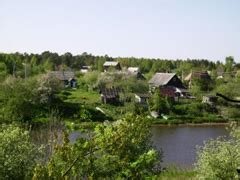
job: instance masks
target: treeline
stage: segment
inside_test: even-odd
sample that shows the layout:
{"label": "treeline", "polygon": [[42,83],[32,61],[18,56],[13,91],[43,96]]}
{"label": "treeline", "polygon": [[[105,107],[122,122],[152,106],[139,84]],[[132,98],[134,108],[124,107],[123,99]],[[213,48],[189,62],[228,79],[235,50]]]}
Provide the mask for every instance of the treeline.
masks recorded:
{"label": "treeline", "polygon": [[0,71],[2,76],[7,74],[11,74],[19,76],[25,76],[25,70],[27,71],[27,75],[32,75],[42,73],[49,70],[60,70],[69,68],[73,70],[79,70],[83,66],[91,66],[93,70],[103,71],[103,63],[106,61],[118,61],[124,67],[138,66],[143,73],[168,72],[175,72],[180,75],[188,73],[192,70],[199,71],[206,70],[213,71],[211,70],[225,71],[223,72],[239,69],[240,64],[234,64],[234,60],[231,56],[226,58],[226,62],[225,64],[218,61],[214,62],[204,59],[178,59],[176,60],[160,59],[136,58],[132,57],[123,58],[121,57],[113,58],[106,55],[104,56],[95,56],[91,54],[85,53],[80,54],[82,55],[73,55],[68,52],[62,55],[46,51],[40,54],[14,53],[10,54],[0,53]]}

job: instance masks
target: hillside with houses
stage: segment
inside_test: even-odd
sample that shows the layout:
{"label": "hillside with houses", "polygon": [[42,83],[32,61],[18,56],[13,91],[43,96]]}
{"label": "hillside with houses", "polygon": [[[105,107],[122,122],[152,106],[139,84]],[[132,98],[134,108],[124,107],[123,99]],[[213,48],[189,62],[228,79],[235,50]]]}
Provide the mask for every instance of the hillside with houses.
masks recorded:
{"label": "hillside with houses", "polygon": [[[143,177],[154,178],[175,178],[191,179],[205,173],[205,165],[211,166],[211,162],[218,162],[219,157],[226,159],[224,167],[228,167],[233,158],[238,156],[239,143],[237,123],[240,119],[240,64],[236,63],[233,57],[226,57],[225,62],[214,62],[207,60],[169,60],[159,59],[115,58],[107,56],[95,56],[85,53],[75,56],[69,53],[61,54],[45,52],[41,54],[24,54],[16,53],[12,54],[0,53],[0,116],[1,126],[0,137],[2,150],[0,156],[0,177],[27,179],[61,179],[65,178],[74,179],[89,177],[93,179],[104,178],[139,179]],[[222,135],[226,125],[230,126],[233,141],[223,140],[211,141],[205,145],[204,150],[196,150],[200,154],[206,154],[216,159],[209,159],[204,156],[197,156],[195,146],[207,138]],[[215,147],[232,147],[231,155],[224,156],[218,152],[225,153],[224,148],[218,149],[213,153],[212,142]],[[190,165],[190,169],[181,169],[186,163]],[[236,169],[234,165],[231,174],[236,175]],[[195,166],[193,159],[197,158]],[[174,159],[180,159],[180,163]]]}
{"label": "hillside with houses", "polygon": [[[15,102],[16,105],[37,108],[34,114],[28,113],[23,113],[21,121],[26,122],[39,122],[39,119],[44,122],[47,117],[47,113],[57,110],[60,116],[67,121],[72,121],[77,124],[84,122],[98,122],[106,120],[115,120],[122,117],[127,113],[140,114],[154,123],[166,124],[199,123],[210,123],[227,122],[231,120],[238,120],[240,114],[238,110],[239,106],[238,101],[240,97],[239,91],[240,85],[240,64],[237,64],[231,56],[227,57],[225,62],[214,62],[206,60],[175,60],[124,58],[114,58],[106,56],[95,56],[85,53],[75,56],[69,53],[61,55],[49,52],[45,52],[41,54],[0,54],[1,78],[2,79],[1,90],[2,97],[1,98],[2,107],[7,108],[9,111],[2,111],[1,117],[3,121],[11,121],[15,119],[13,113],[16,112],[9,101],[5,97],[14,95],[19,102]],[[20,92],[22,84],[29,84],[21,90],[35,88],[38,93],[42,93],[46,96],[41,95],[35,98],[35,94],[26,94],[30,99],[23,98],[23,94],[16,94],[15,89]],[[31,97],[39,101],[32,104],[27,102],[32,102]],[[15,86],[9,86],[12,82]],[[5,90],[9,88],[13,88],[10,90]]]}

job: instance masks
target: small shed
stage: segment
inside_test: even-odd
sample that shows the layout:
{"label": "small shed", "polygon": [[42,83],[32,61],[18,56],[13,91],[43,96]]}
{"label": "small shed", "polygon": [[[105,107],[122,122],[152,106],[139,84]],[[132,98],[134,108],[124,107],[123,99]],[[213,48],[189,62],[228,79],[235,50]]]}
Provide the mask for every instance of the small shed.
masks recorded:
{"label": "small shed", "polygon": [[77,86],[77,82],[75,77],[75,73],[72,71],[53,71],[49,73],[51,74],[50,75],[55,78],[58,79],[58,80],[63,82],[63,86],[66,87],[76,88]]}
{"label": "small shed", "polygon": [[208,95],[210,96],[203,96],[202,103],[205,103],[211,105],[215,105],[217,103],[218,97],[216,96],[212,96]]}
{"label": "small shed", "polygon": [[91,66],[82,66],[80,70],[80,72],[85,73],[89,72],[91,70]]}
{"label": "small shed", "polygon": [[140,70],[139,67],[128,67],[128,69],[127,70],[132,73],[136,73],[141,71]]}
{"label": "small shed", "polygon": [[119,62],[111,61],[106,61],[103,65],[103,67],[105,72],[111,70],[109,69],[113,69],[119,71],[121,70],[121,67]]}
{"label": "small shed", "polygon": [[116,104],[120,103],[120,93],[123,93],[123,89],[121,88],[117,88],[114,87],[110,88],[101,88],[100,91],[102,103],[107,104]]}
{"label": "small shed", "polygon": [[147,100],[152,96],[148,93],[136,93],[135,96],[136,102],[143,104],[147,103]]}

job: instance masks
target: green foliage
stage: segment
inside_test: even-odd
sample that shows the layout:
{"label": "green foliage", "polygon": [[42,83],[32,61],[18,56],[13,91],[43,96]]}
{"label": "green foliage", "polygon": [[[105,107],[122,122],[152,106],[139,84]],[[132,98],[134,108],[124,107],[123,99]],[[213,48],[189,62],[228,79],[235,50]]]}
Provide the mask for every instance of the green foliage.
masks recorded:
{"label": "green foliage", "polygon": [[147,121],[140,117],[135,117],[132,115],[127,115],[126,117],[113,123],[105,123],[97,126],[93,133],[88,137],[91,139],[80,138],[73,144],[69,142],[67,133],[63,135],[63,143],[59,144],[55,141],[53,148],[53,154],[49,157],[49,161],[45,164],[38,164],[35,169],[33,179],[45,178],[46,179],[53,179],[51,178],[60,179],[64,177],[72,179],[91,178],[95,179],[98,178],[108,178],[112,179],[119,178],[131,178],[136,179],[153,176],[156,173],[154,169],[159,162],[159,155],[152,147],[150,141],[150,136],[149,125]]}
{"label": "green foliage", "polygon": [[190,170],[186,170],[178,168],[173,166],[174,167],[167,167],[167,169],[160,174],[157,178],[157,179],[162,180],[190,180],[195,179],[196,173],[194,171]]}
{"label": "green foliage", "polygon": [[83,78],[83,80],[84,84],[85,84],[87,85],[89,89],[93,89],[96,88],[97,85],[96,84],[98,79],[99,73],[96,71],[91,71],[93,72],[86,73]]}
{"label": "green foliage", "polygon": [[51,78],[47,76],[40,76],[42,77],[32,78],[25,80],[18,78],[14,78],[10,77],[1,85],[0,90],[1,94],[0,99],[2,106],[1,112],[3,117],[3,120],[8,121],[19,121],[24,122],[29,121],[30,123],[32,119],[36,117],[46,116],[47,113],[51,111],[51,106],[53,106],[55,97],[54,94],[60,89],[58,82]]}
{"label": "green foliage", "polygon": [[16,127],[12,125],[8,126],[4,125],[1,125],[0,132],[0,179],[30,179],[32,175],[32,172],[39,156],[40,155],[39,151],[30,141],[29,137],[29,133],[18,127]]}
{"label": "green foliage", "polygon": [[193,86],[197,86],[200,91],[212,91],[210,90],[214,89],[215,85],[214,81],[212,79],[202,78],[194,78],[193,81]]}
{"label": "green foliage", "polygon": [[4,64],[6,63],[0,62],[0,78],[3,79],[7,74],[7,66]]}
{"label": "green foliage", "polygon": [[146,93],[149,89],[147,82],[142,80],[137,80],[137,79],[133,77],[126,80],[122,80],[122,81],[117,83],[116,86],[119,86],[124,88],[126,92],[137,93]]}
{"label": "green foliage", "polygon": [[227,110],[227,115],[231,118],[239,118],[240,117],[240,113],[239,108],[235,107],[229,107]]}
{"label": "green foliage", "polygon": [[237,80],[233,80],[226,82],[228,83],[223,83],[219,85],[216,89],[216,92],[220,93],[230,98],[233,98],[240,97],[240,90],[239,92],[240,86],[240,80],[236,79]]}
{"label": "green foliage", "polygon": [[217,179],[221,180],[230,179],[237,179],[237,173],[236,169],[239,167],[240,161],[240,128],[234,125],[232,125],[232,130],[230,134],[230,139],[222,139],[218,138],[217,140],[211,140],[206,143],[205,143],[204,147],[198,149],[198,156],[196,166],[197,178],[202,179]]}
{"label": "green foliage", "polygon": [[149,103],[150,110],[153,111],[151,110],[158,112],[158,114],[164,113],[168,113],[169,111],[168,107],[170,107],[170,105],[168,101],[167,97],[163,97],[161,94],[160,90],[158,88],[154,93],[152,97],[150,98]]}
{"label": "green foliage", "polygon": [[231,72],[233,69],[233,65],[235,64],[233,56],[229,56],[225,58],[225,64],[226,70],[227,72]]}

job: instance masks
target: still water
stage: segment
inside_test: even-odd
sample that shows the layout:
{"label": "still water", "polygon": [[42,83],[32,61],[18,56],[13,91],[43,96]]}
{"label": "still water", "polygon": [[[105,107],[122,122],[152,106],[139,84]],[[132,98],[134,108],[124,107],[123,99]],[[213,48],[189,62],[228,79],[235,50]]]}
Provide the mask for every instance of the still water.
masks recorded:
{"label": "still water", "polygon": [[215,139],[220,136],[227,136],[228,134],[225,126],[169,126],[171,127],[165,126],[153,126],[151,132],[152,130],[152,140],[155,146],[158,150],[162,149],[164,157],[163,158],[163,166],[172,165],[178,166],[184,168],[191,168],[195,162],[196,154],[196,145],[203,145],[204,141],[211,139]]}
{"label": "still water", "polygon": [[[153,126],[151,130],[152,134],[152,139],[153,143],[158,150],[163,150],[163,161],[162,165],[164,166],[173,165],[184,168],[191,168],[195,162],[196,154],[196,145],[203,145],[203,142],[212,138],[215,139],[220,136],[226,136],[229,134],[226,130],[226,126]],[[52,130],[49,131],[45,129],[39,129],[31,132],[31,136],[33,140],[36,144],[47,144],[48,140],[53,138]],[[70,133],[69,138],[71,142],[74,142],[79,136],[87,138],[86,136],[78,131]],[[61,128],[59,127],[53,129],[57,129],[57,133],[61,136]]]}

